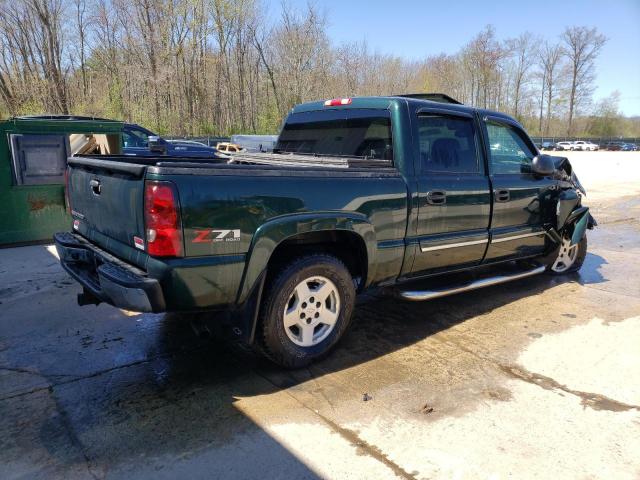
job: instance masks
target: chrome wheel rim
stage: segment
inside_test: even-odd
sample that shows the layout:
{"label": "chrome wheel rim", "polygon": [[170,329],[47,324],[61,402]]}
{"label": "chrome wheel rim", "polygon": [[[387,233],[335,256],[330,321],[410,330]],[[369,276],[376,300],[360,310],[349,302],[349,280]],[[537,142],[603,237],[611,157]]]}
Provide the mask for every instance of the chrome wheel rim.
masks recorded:
{"label": "chrome wheel rim", "polygon": [[578,244],[571,246],[571,240],[567,237],[563,237],[562,241],[558,255],[551,268],[554,272],[561,273],[567,271],[574,263],[576,259],[578,251]]}
{"label": "chrome wheel rim", "polygon": [[315,346],[324,340],[333,331],[340,312],[340,297],[337,288],[333,282],[325,277],[319,276],[313,276],[302,281],[294,288],[285,306],[283,314],[283,321],[284,329],[289,339],[298,346],[307,347]]}

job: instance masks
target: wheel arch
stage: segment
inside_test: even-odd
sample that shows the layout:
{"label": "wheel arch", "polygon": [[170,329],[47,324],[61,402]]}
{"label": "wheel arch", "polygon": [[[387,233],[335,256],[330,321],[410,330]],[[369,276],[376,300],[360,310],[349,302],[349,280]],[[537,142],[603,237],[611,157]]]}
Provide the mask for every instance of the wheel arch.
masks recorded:
{"label": "wheel arch", "polygon": [[368,286],[375,274],[376,239],[374,227],[365,216],[357,213],[329,213],[297,214],[280,217],[262,225],[255,233],[247,257],[244,274],[238,294],[237,303],[242,304],[246,300],[260,276],[269,270],[301,254],[314,252],[329,253],[343,261],[353,276],[359,276],[363,279],[359,282],[358,290]]}

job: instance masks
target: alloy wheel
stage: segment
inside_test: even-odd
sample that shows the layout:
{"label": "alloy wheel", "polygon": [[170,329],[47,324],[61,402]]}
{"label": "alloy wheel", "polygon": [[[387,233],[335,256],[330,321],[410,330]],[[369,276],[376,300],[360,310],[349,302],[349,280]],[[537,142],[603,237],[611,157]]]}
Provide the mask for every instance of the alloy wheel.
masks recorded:
{"label": "alloy wheel", "polygon": [[302,281],[294,288],[286,304],[283,314],[283,322],[285,331],[289,339],[297,345],[304,347],[314,346],[325,340],[334,328],[340,313],[340,296],[336,285],[326,277],[318,276],[313,276]]}

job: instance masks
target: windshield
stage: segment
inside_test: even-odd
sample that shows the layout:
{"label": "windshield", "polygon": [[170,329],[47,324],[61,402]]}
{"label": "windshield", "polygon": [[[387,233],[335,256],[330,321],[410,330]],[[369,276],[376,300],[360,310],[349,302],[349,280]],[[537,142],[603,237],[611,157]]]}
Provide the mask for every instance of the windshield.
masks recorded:
{"label": "windshield", "polygon": [[274,153],[290,153],[350,157],[369,158],[393,160],[393,153],[390,114],[388,110],[358,109],[333,109],[329,110],[296,113],[289,115],[280,135]]}

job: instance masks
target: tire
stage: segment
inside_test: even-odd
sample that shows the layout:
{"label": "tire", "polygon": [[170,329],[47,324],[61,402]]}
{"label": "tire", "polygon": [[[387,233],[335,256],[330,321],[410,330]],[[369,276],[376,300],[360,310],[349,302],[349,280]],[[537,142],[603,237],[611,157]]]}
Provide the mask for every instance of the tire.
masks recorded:
{"label": "tire", "polygon": [[[566,237],[563,238],[563,243],[558,250],[558,254],[547,266],[547,272],[548,272],[554,275],[561,275],[576,272],[582,267],[586,256],[588,244],[586,233],[578,244],[574,246],[575,250],[574,255],[570,255],[572,249],[567,245],[570,243],[570,239]],[[556,262],[564,262],[561,257],[564,255],[566,257],[571,258],[571,263],[567,260],[563,267]]]}
{"label": "tire", "polygon": [[[298,258],[280,270],[269,284],[260,310],[258,330],[259,334],[259,346],[263,354],[276,364],[288,368],[301,368],[327,355],[338,342],[349,326],[355,303],[356,294],[352,277],[343,263],[333,256],[324,254],[313,254]],[[319,299],[317,295],[328,295]]]}

